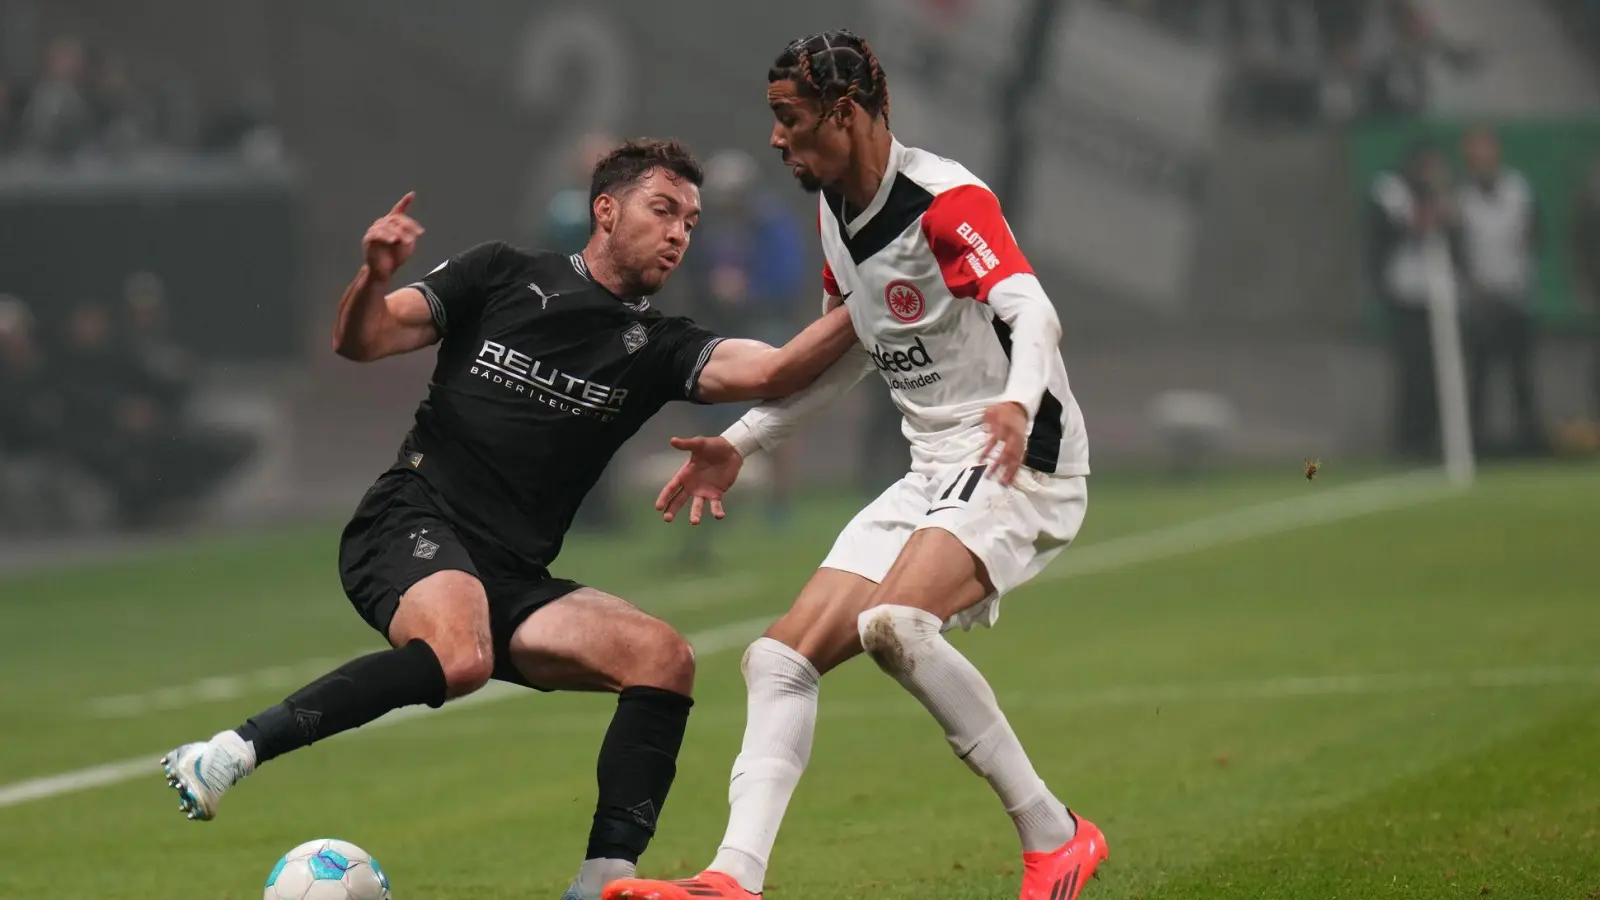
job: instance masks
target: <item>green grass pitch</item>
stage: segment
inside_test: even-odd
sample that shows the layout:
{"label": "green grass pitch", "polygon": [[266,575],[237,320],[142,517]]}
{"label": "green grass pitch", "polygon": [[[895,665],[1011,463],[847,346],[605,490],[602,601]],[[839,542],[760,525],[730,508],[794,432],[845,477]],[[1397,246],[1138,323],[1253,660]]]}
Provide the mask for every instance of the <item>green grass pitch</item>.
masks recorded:
{"label": "green grass pitch", "polygon": [[[1086,898],[1600,898],[1600,469],[1551,466],[1490,471],[1465,495],[1353,487],[1332,470],[1309,484],[1294,471],[1181,485],[1096,479],[1083,539],[1041,581],[1010,596],[997,629],[952,638],[990,678],[1038,767],[1057,793],[1106,830],[1113,857]],[[343,737],[271,764],[229,794],[216,823],[185,822],[154,761],[163,749],[235,724],[335,661],[379,645],[338,591],[333,527],[310,527],[186,545],[129,560],[0,580],[0,793],[41,778],[148,755],[144,776],[25,802],[0,802],[0,898],[254,898],[277,855],[310,837],[341,837],[371,850],[390,872],[398,900],[556,898],[578,865],[592,808],[594,755],[613,701],[605,697],[520,693]],[[1016,896],[1019,860],[1012,828],[986,787],[953,758],[932,720],[869,662],[857,660],[826,679],[815,754],[780,837],[769,883],[774,898],[1004,898]],[[680,775],[643,873],[689,875],[710,859],[724,826],[727,775],[744,723],[739,648],[787,603],[855,507],[818,499],[777,535],[736,502],[717,530],[718,567],[711,575],[677,575],[666,566],[684,527],[642,522],[627,539],[574,541],[556,569],[655,609],[706,647]]]}

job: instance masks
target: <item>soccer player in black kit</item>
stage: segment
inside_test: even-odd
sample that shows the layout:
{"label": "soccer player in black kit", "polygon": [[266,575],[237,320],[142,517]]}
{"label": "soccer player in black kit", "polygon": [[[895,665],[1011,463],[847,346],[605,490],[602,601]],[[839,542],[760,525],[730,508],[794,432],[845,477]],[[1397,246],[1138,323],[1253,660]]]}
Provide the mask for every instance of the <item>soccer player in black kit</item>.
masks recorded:
{"label": "soccer player in black kit", "polygon": [[581,254],[527,253],[501,243],[485,243],[450,258],[414,283],[392,290],[389,281],[410,256],[423,229],[409,215],[410,193],[368,230],[363,242],[365,264],[341,300],[333,337],[336,353],[361,362],[438,345],[435,373],[395,462],[365,494],[343,534],[338,561],[345,591],[364,619],[394,647],[351,661],[233,729],[171,751],[162,764],[190,819],[211,820],[225,790],[269,760],[410,705],[439,706],[497,679],[543,690],[610,691],[620,696],[597,762],[599,794],[585,862],[567,897],[597,898],[605,882],[632,875],[669,791],[690,708],[694,666],[690,645],[673,628],[621,599],[552,575],[548,569],[579,504],[619,447],[668,401],[729,402],[785,396],[807,385],[857,341],[846,312],[835,309],[778,350],[751,340],[726,340],[652,308],[649,301],[680,263],[699,215],[700,168],[690,153],[676,142],[637,141],[614,150],[596,165],[591,184],[592,237]]}

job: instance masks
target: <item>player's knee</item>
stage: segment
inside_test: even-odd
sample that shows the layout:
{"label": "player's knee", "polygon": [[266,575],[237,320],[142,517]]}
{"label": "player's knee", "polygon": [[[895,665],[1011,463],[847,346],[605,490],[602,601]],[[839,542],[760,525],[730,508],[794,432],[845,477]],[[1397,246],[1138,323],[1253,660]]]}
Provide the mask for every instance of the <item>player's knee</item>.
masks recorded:
{"label": "player's knee", "polygon": [[447,696],[453,698],[473,693],[486,685],[493,673],[493,650],[487,638],[480,640],[468,640],[436,642],[431,641],[445,676]]}
{"label": "player's knee", "polygon": [[814,663],[797,650],[778,640],[764,636],[748,646],[741,660],[741,670],[748,688],[753,690],[766,683],[777,682],[790,689],[798,685],[816,685],[820,679],[820,674]]}
{"label": "player's knee", "polygon": [[696,662],[693,648],[685,638],[669,625],[658,621],[652,624],[640,639],[641,646],[648,647],[648,651],[637,654],[638,666],[623,679],[624,687],[636,685],[658,687],[687,694],[691,692],[696,670]]}
{"label": "player's knee", "polygon": [[918,645],[939,634],[943,623],[935,616],[923,610],[897,605],[880,605],[864,611],[858,618],[858,628],[863,650],[886,672],[892,675],[909,674],[915,667],[915,651]]}

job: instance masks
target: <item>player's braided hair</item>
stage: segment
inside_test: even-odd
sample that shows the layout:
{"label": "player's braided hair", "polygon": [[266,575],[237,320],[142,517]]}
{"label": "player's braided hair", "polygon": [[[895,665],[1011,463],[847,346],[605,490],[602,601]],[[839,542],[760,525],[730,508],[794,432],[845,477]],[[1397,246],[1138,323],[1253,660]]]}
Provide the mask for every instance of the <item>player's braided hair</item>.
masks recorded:
{"label": "player's braided hair", "polygon": [[820,33],[798,39],[789,44],[775,61],[768,74],[769,83],[788,80],[795,83],[801,95],[819,100],[825,112],[819,121],[840,115],[846,104],[855,102],[871,115],[882,115],[887,125],[889,118],[889,93],[885,74],[875,53],[864,39],[847,30],[840,29]]}

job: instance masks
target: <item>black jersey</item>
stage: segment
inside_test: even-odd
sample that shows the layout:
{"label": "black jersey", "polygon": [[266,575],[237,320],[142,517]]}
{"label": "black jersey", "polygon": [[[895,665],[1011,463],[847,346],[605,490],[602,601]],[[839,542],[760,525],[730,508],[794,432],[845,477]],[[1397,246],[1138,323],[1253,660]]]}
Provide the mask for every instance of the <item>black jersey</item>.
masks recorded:
{"label": "black jersey", "polygon": [[452,257],[412,285],[425,295],[441,338],[428,396],[420,405],[394,468],[419,477],[459,528],[541,567],[554,560],[579,504],[621,446],[668,401],[693,399],[698,378],[720,338],[682,317],[668,317],[650,308],[648,300],[620,298],[591,279],[581,255],[523,251],[494,241]]}

